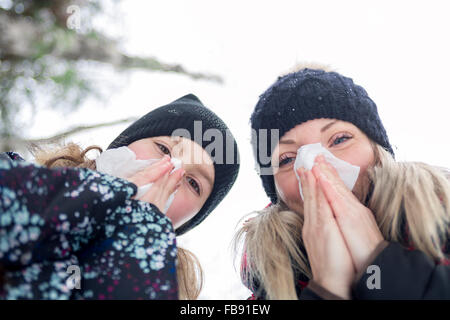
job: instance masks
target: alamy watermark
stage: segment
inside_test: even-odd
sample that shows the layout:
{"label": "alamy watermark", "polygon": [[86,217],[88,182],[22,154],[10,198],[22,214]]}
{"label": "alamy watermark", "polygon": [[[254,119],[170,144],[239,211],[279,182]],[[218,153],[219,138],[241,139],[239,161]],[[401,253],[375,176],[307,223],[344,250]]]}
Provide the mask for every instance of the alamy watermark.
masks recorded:
{"label": "alamy watermark", "polygon": [[79,6],[75,5],[71,5],[67,7],[66,12],[69,15],[66,22],[67,28],[71,29],[72,30],[79,31],[81,28],[81,10]]}
{"label": "alamy watermark", "polygon": [[366,283],[368,289],[370,290],[377,289],[381,289],[381,271],[379,266],[377,265],[369,265],[366,270],[366,274],[372,274],[367,278]]}
{"label": "alamy watermark", "polygon": [[[234,144],[233,136],[229,130],[220,130],[213,127],[203,131],[202,121],[194,121],[193,136],[190,131],[184,128],[178,128],[172,132],[171,137],[175,139],[182,137],[189,139],[204,147],[205,150],[216,164],[239,164],[240,159],[237,154],[237,149]],[[258,173],[261,175],[272,175],[277,168],[272,168],[272,153],[279,141],[279,129],[262,129],[258,130],[251,129],[252,141],[258,145],[257,154],[261,166],[257,166]],[[196,164],[208,162],[201,154],[193,153],[194,157],[191,161]]]}
{"label": "alamy watermark", "polygon": [[66,281],[66,286],[70,289],[81,289],[81,271],[79,266],[75,265],[71,265],[67,267],[66,273],[70,274],[70,275]]}

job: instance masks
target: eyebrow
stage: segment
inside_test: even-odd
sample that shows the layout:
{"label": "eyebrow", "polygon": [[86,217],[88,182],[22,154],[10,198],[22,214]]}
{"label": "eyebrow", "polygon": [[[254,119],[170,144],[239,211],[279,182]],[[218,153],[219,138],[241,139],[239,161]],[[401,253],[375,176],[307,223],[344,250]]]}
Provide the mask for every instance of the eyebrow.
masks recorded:
{"label": "eyebrow", "polygon": [[322,133],[327,130],[339,120],[335,120],[329,123],[323,127],[322,127],[320,131],[322,132],[320,133]]}
{"label": "eyebrow", "polygon": [[[322,127],[320,131],[322,133],[329,129],[332,126],[339,121],[337,120],[335,120]],[[281,140],[280,139],[279,144],[293,144],[297,143],[295,141],[290,139],[285,139],[287,140]]]}
{"label": "eyebrow", "polygon": [[295,144],[295,141],[293,140],[287,139],[289,140],[281,140],[280,139],[279,144]]}

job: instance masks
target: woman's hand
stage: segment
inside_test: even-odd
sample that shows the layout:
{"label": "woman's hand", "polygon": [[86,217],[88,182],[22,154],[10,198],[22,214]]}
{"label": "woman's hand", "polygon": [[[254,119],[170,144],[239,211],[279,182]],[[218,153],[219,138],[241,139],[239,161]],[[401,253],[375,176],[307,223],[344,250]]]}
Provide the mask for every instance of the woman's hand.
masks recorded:
{"label": "woman's hand", "polygon": [[312,271],[314,281],[323,287],[336,295],[346,299],[351,299],[351,285],[355,275],[355,271],[351,256],[342,235],[336,222],[331,208],[328,203],[324,194],[318,184],[315,177],[311,171],[306,171],[303,167],[298,170],[304,197],[304,222],[302,232],[302,237]]}
{"label": "woman's hand", "polygon": [[170,172],[173,168],[173,165],[170,161],[170,157],[166,155],[161,159],[143,170],[138,172],[127,180],[135,184],[139,187],[150,183],[154,183],[148,191],[140,200],[154,204],[160,211],[162,211],[169,197],[180,185],[185,172],[184,169],[175,170],[171,175]]}
{"label": "woman's hand", "polygon": [[323,156],[316,157],[316,164],[312,170],[332,209],[335,218],[344,238],[353,260],[357,273],[361,272],[365,265],[371,261],[368,261],[371,254],[384,239],[379,229],[374,216],[370,209],[364,206],[351,191],[347,188],[334,167],[326,162]]}

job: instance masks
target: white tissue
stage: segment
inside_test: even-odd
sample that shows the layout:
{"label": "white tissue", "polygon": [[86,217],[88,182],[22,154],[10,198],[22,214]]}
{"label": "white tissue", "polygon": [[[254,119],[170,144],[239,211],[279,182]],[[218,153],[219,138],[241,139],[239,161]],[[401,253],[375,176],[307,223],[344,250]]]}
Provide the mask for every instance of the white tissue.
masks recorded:
{"label": "white tissue", "polygon": [[[96,160],[96,167],[98,171],[121,178],[126,179],[132,176],[139,171],[140,171],[161,159],[155,159],[137,160],[136,155],[131,149],[125,146],[119,148],[104,150]],[[139,200],[146,194],[153,184],[154,183],[150,183],[137,188],[138,190],[135,198]],[[181,168],[182,163],[180,159],[176,158],[171,158],[171,161],[174,166],[172,173],[176,170]],[[163,213],[166,213],[172,203],[172,202],[177,191],[176,191],[170,195],[166,203]]]}
{"label": "white tissue", "polygon": [[352,190],[357,180],[359,175],[360,167],[351,164],[336,157],[329,151],[319,143],[311,144],[305,145],[301,147],[297,150],[297,154],[296,159],[294,165],[294,171],[299,182],[299,186],[300,194],[303,200],[304,199],[301,186],[300,179],[297,173],[297,169],[301,167],[305,168],[307,170],[311,170],[314,165],[314,160],[318,155],[323,154],[325,160],[333,166],[337,171],[340,177],[348,188]]}

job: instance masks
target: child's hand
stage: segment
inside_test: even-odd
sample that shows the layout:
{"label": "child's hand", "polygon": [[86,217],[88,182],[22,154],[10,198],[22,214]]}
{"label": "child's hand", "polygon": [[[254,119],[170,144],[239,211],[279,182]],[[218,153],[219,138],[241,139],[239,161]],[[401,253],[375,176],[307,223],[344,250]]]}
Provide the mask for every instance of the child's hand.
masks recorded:
{"label": "child's hand", "polygon": [[170,195],[178,188],[185,173],[184,169],[175,170],[171,175],[170,172],[173,168],[173,165],[170,161],[170,157],[166,155],[161,159],[143,170],[138,172],[127,180],[135,184],[139,187],[150,183],[154,183],[148,191],[140,200],[154,204],[161,211],[162,211]]}
{"label": "child's hand", "polygon": [[170,161],[170,157],[166,154],[162,159],[150,165],[144,169],[134,174],[134,175],[125,179],[133,183],[138,187],[151,183],[163,176],[167,172],[171,172],[169,171],[173,169],[173,165]]}

